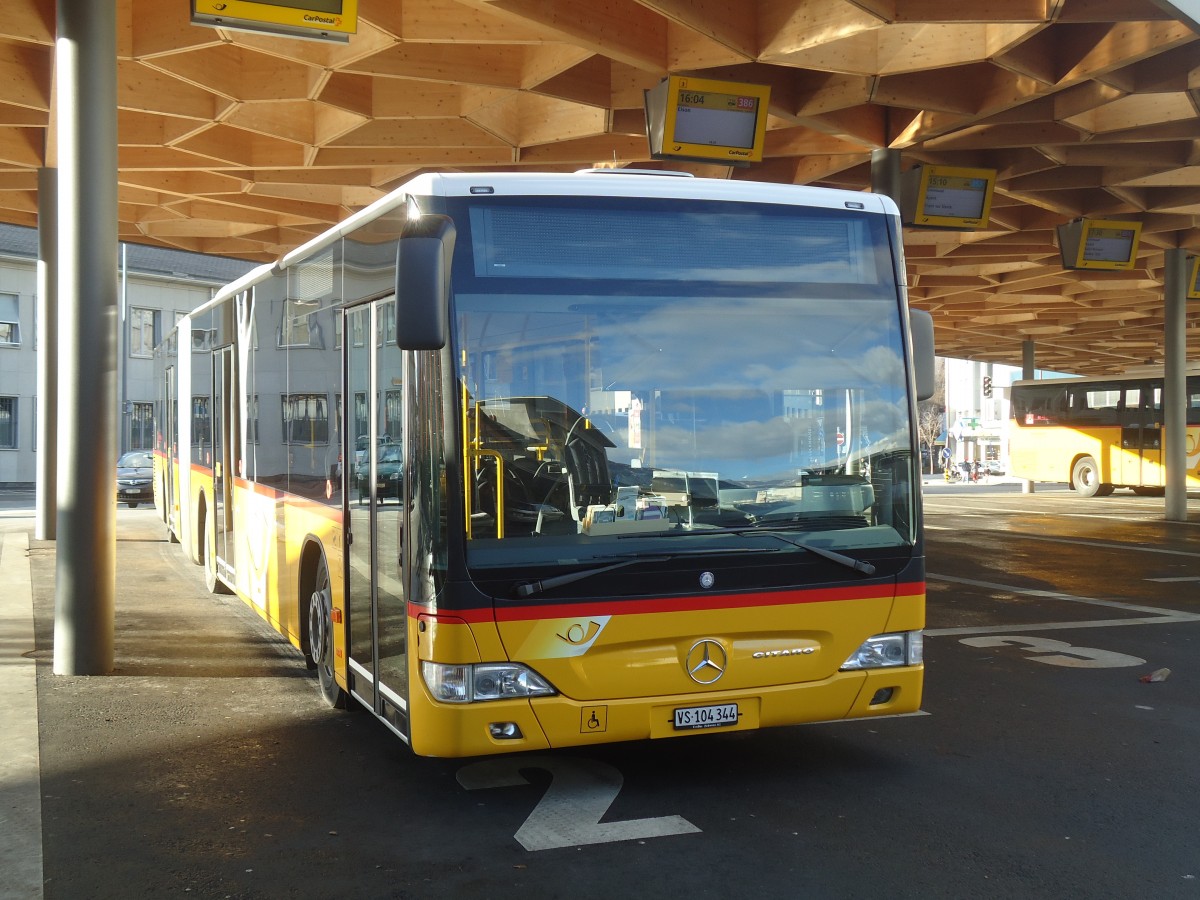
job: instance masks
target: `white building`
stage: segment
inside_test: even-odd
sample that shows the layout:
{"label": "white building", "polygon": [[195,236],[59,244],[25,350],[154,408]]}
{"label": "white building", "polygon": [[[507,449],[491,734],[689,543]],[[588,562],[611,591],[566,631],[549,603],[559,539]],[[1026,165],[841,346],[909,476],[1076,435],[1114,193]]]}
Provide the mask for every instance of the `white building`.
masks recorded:
{"label": "white building", "polygon": [[[118,395],[118,451],[152,448],[154,439],[153,400],[157,391],[153,376],[152,348],[180,316],[210,299],[215,290],[255,267],[255,263],[131,244],[121,244],[119,250],[117,391]],[[0,223],[0,487],[33,487],[36,475],[37,398],[37,353],[48,337],[39,333],[37,318],[37,231]]]}
{"label": "white building", "polygon": [[956,462],[997,461],[1007,470],[1010,387],[1013,381],[1021,378],[1022,370],[1018,367],[967,360],[945,358],[945,385],[946,425],[952,459]]}

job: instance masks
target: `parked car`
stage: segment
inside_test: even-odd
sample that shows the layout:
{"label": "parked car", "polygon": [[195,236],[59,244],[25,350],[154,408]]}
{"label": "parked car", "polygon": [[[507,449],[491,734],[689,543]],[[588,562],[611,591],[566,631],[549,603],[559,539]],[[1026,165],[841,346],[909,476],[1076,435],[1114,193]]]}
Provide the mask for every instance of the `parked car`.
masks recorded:
{"label": "parked car", "polygon": [[151,502],[153,498],[152,480],[153,476],[153,463],[150,453],[143,451],[130,451],[121,455],[117,462],[117,473],[116,482],[118,502],[124,502],[131,508],[135,508],[142,502]]}
{"label": "parked car", "polygon": [[1005,474],[1004,466],[997,460],[990,460],[985,463],[986,472],[990,475],[995,475],[997,476]]}
{"label": "parked car", "polygon": [[[385,497],[401,498],[402,448],[400,444],[382,444],[379,449],[376,461],[376,500],[381,503]],[[360,502],[369,494],[369,483],[370,469],[365,460],[363,465],[358,468],[356,474],[356,484]]]}

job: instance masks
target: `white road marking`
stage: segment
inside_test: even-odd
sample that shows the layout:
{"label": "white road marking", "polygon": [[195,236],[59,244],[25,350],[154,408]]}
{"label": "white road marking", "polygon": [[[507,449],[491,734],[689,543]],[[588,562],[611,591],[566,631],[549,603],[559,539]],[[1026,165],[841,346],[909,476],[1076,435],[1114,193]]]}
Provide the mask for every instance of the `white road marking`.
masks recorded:
{"label": "white road marking", "polygon": [[611,842],[643,839],[701,832],[699,828],[677,815],[605,822],[600,821],[619,792],[624,779],[619,771],[606,763],[590,759],[536,755],[518,755],[485,760],[458,769],[457,780],[467,791],[530,784],[522,773],[522,769],[541,769],[550,773],[553,779],[541,800],[514,836],[526,850],[533,851]]}
{"label": "white road marking", "polygon": [[1065,621],[1045,623],[990,626],[967,626],[936,629],[926,629],[922,634],[930,636],[982,635],[1037,631],[1045,631],[1164,624],[1172,624],[1200,622],[1200,616],[1184,615],[1121,619]]}
{"label": "white road marking", "polygon": [[1200,616],[1183,611],[1073,595],[1059,592],[1025,588],[989,582],[930,573],[926,579],[962,584],[986,589],[1027,596],[1065,601],[1145,613],[1188,618],[1200,618]]}
{"label": "white road marking", "polygon": [[1029,661],[1058,666],[1077,668],[1115,668],[1140,666],[1147,662],[1143,658],[1101,649],[1074,645],[1058,640],[1017,635],[963,638],[960,642],[965,645],[982,648],[1012,646],[1023,650],[1030,655],[1026,657]]}
{"label": "white road marking", "polygon": [[990,626],[966,626],[924,630],[926,636],[940,636],[1006,634],[1033,631],[1045,631],[1138,625],[1192,623],[1200,621],[1200,615],[1181,611],[1071,595],[1059,592],[1022,588],[1014,586],[930,573],[926,576],[928,581],[941,581],[962,584],[1015,594],[1138,612],[1151,613],[1147,617],[1098,620],[1064,621],[1029,624],[1013,624]]}
{"label": "white road marking", "polygon": [[[1091,540],[1053,537],[1014,532],[1001,529],[980,529],[1002,533],[1022,540],[1026,540],[1068,544],[1109,549],[1126,550],[1134,552],[1154,553],[1181,556],[1192,558],[1200,558],[1200,552],[1173,550],[1137,544],[1109,542],[1103,542]],[[925,530],[932,530],[961,531],[961,529],[950,526],[934,526],[926,525]]]}
{"label": "white road marking", "polygon": [[1195,582],[1200,582],[1200,576],[1179,576],[1177,577],[1166,577],[1143,579],[1145,580],[1160,583],[1172,583]]}
{"label": "white road marking", "polygon": [[[1125,522],[1163,522],[1163,514],[1153,514],[1137,510],[1111,515],[1096,512],[1090,513],[1051,512],[1029,509],[1013,509],[981,505],[980,511],[966,512],[960,507],[936,510],[939,515],[982,517],[997,515],[1015,515],[1042,518],[1077,518],[1091,520],[1109,520]],[[926,502],[925,507],[931,507]]]}

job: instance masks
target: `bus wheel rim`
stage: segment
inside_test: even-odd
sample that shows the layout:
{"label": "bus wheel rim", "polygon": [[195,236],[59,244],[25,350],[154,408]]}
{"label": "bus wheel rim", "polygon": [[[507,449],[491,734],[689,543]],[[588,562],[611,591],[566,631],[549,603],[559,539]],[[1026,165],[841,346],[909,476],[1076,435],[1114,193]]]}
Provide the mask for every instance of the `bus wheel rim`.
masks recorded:
{"label": "bus wheel rim", "polygon": [[309,632],[310,652],[314,661],[319,665],[324,664],[327,648],[327,616],[323,593],[317,589],[312,595],[310,600],[309,623]]}

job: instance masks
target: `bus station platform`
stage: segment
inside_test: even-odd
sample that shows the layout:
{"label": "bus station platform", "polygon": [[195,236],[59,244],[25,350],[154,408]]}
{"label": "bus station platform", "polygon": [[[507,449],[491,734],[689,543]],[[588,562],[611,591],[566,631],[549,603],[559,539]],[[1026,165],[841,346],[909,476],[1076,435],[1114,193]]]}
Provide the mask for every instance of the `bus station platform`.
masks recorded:
{"label": "bus station platform", "polygon": [[[288,859],[337,860],[336,827],[307,806],[320,803],[321,789],[310,784],[321,769],[320,739],[307,732],[362,727],[370,717],[330,715],[313,693],[317,690],[301,658],[236,597],[208,595],[201,573],[167,537],[154,509],[118,509],[115,668],[108,676],[72,677],[52,675],[56,543],[36,540],[32,493],[25,499],[0,491],[0,719],[0,898],[259,897],[316,896],[302,892],[304,866]],[[298,804],[312,815],[294,816]],[[398,740],[392,753],[408,753]],[[349,881],[340,896],[354,895]]]}

